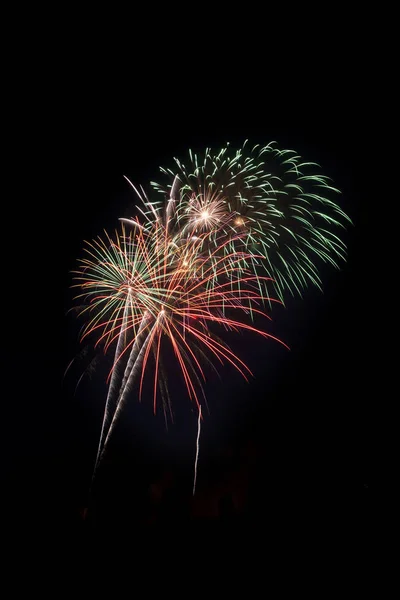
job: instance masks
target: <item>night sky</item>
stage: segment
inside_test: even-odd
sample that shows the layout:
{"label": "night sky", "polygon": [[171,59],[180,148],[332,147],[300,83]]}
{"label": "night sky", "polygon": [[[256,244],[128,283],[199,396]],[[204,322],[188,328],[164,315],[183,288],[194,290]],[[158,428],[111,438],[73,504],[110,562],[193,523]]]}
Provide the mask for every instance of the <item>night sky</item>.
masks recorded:
{"label": "night sky", "polygon": [[[365,129],[365,118],[358,112],[360,92],[321,81],[300,81],[280,97],[261,94],[250,85],[218,85],[218,76],[199,90],[196,86],[141,81],[139,75],[114,87],[100,77],[98,82],[81,66],[77,74],[57,83],[33,129],[41,142],[33,161],[41,173],[31,200],[40,212],[37,295],[34,301],[33,338],[23,341],[29,345],[27,366],[16,371],[26,391],[18,406],[11,406],[6,436],[9,457],[7,495],[22,535],[47,531],[78,540],[91,535],[154,533],[169,528],[227,528],[261,532],[331,529],[340,524],[360,523],[368,513],[375,463],[373,412],[379,393],[375,367],[377,347],[369,327],[370,302],[364,294],[375,256],[369,251],[374,193],[368,181],[364,150],[375,136],[375,120]],[[172,164],[172,156],[185,157],[188,149],[241,145],[245,139],[263,145],[275,139],[280,147],[296,149],[305,159],[318,162],[342,192],[340,204],[355,223],[344,235],[348,245],[348,262],[338,271],[322,265],[323,293],[309,287],[303,298],[289,299],[287,307],[274,310],[271,330],[290,346],[290,352],[272,342],[244,338],[233,343],[256,375],[248,384],[229,368],[221,369],[221,379],[212,376],[206,389],[210,408],[202,426],[196,502],[191,499],[197,417],[178,382],[172,387],[177,420],[166,429],[162,410],[154,417],[150,399],[132,399],[124,414],[95,487],[92,516],[83,520],[106,394],[104,362],[73,392],[85,364],[84,360],[62,378],[68,364],[79,352],[79,321],[67,311],[73,306],[70,275],[82,253],[83,241],[115,227],[118,217],[134,215],[135,196],[122,175],[143,186],[158,176],[158,166]]]}

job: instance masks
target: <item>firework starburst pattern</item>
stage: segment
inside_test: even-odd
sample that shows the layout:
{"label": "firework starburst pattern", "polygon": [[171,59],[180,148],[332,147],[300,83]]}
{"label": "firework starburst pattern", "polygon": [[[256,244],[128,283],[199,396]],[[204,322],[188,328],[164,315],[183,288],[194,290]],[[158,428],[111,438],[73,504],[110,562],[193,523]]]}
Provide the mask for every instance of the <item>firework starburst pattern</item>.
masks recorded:
{"label": "firework starburst pattern", "polygon": [[107,374],[108,391],[94,473],[98,468],[123,407],[135,388],[141,397],[145,378],[152,380],[152,400],[155,413],[160,403],[166,413],[171,410],[167,373],[162,360],[163,353],[172,353],[183,379],[188,398],[195,403],[199,414],[196,460],[196,475],[202,403],[205,399],[206,363],[216,368],[230,362],[246,379],[251,373],[249,367],[224,341],[224,331],[247,331],[285,345],[282,341],[271,335],[261,322],[268,320],[274,303],[284,303],[286,294],[300,294],[309,283],[321,287],[318,265],[325,261],[336,267],[345,259],[345,246],[339,234],[350,220],[333,199],[339,192],[320,171],[315,163],[305,162],[292,150],[280,150],[273,144],[250,148],[246,143],[238,150],[232,150],[229,145],[215,154],[209,148],[200,156],[189,151],[188,165],[175,158],[175,168],[161,168],[162,183],[151,182],[152,198],[129,181],[140,200],[136,216],[123,220],[113,235],[106,233],[85,245],[85,253],[75,274],[75,285],[79,290],[80,312],[86,318],[82,338],[93,339],[114,357],[111,372]]}

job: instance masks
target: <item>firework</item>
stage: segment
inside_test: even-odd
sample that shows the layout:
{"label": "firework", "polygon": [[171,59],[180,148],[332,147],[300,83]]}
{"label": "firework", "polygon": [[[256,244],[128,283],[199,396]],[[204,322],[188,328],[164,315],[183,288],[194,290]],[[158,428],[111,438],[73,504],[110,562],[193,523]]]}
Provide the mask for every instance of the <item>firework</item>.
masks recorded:
{"label": "firework", "polygon": [[153,405],[156,412],[158,389],[166,386],[166,375],[161,368],[160,358],[167,343],[171,348],[179,366],[189,398],[199,407],[205,379],[203,362],[231,363],[246,379],[251,372],[247,366],[215,333],[214,328],[237,331],[244,330],[251,331],[267,338],[274,338],[265,331],[257,328],[245,315],[258,315],[269,318],[262,308],[263,301],[279,301],[261,296],[258,287],[259,275],[236,266],[250,257],[244,252],[229,253],[224,246],[232,242],[231,237],[215,247],[208,239],[210,234],[204,233],[177,241],[176,235],[168,236],[166,225],[156,220],[151,228],[133,227],[128,232],[123,224],[113,237],[106,235],[86,245],[86,257],[80,261],[80,269],[75,273],[76,285],[82,291],[76,296],[85,303],[80,313],[89,317],[81,338],[95,337],[95,345],[103,345],[105,353],[116,343],[113,367],[109,375],[110,382],[97,458],[98,462],[134,382],[138,382],[141,397],[145,374],[153,373]]}
{"label": "firework", "polygon": [[[327,262],[335,267],[346,258],[345,244],[340,237],[340,231],[351,221],[333,199],[340,193],[330,183],[329,178],[319,173],[319,166],[312,162],[305,162],[294,150],[279,150],[273,142],[264,147],[257,145],[250,149],[246,142],[239,150],[233,151],[228,145],[216,154],[209,149],[198,155],[189,151],[189,160],[187,165],[177,158],[173,169],[160,168],[167,181],[164,185],[153,181],[153,188],[164,195],[174,195],[177,206],[177,219],[181,224],[182,231],[217,230],[214,241],[218,246],[220,234],[234,239],[229,250],[244,246],[249,254],[262,255],[263,261],[252,259],[252,266],[258,273],[262,268],[272,280],[275,292],[283,303],[287,292],[301,295],[305,287],[311,283],[321,288],[321,280],[317,269],[321,262]],[[237,233],[241,234],[240,238],[235,237]]]}
{"label": "firework", "polygon": [[319,170],[317,163],[305,162],[293,150],[279,150],[274,143],[250,148],[246,143],[236,152],[228,145],[217,153],[207,149],[200,156],[189,151],[188,166],[176,158],[174,169],[160,168],[166,183],[151,182],[153,189],[163,195],[162,199],[150,201],[143,187],[136,187],[126,178],[141,201],[137,208],[140,218],[122,219],[121,228],[112,236],[106,234],[86,244],[86,255],[75,274],[79,300],[84,303],[80,313],[87,318],[81,339],[91,338],[107,352],[115,346],[113,364],[108,377],[109,386],[96,461],[95,473],[122,409],[135,385],[141,398],[145,376],[152,379],[154,412],[160,395],[165,413],[170,410],[166,369],[162,366],[162,357],[168,346],[177,361],[188,396],[198,408],[198,427],[193,494],[196,484],[202,402],[205,398],[203,386],[205,379],[204,363],[208,363],[216,369],[221,364],[230,363],[246,378],[251,373],[248,367],[217,334],[217,330],[247,331],[282,342],[254,324],[256,316],[269,318],[265,307],[276,302],[284,303],[286,293],[300,294],[309,283],[321,288],[318,263],[327,262],[336,268],[346,257],[345,245],[338,233],[351,221],[333,199],[340,193]]}

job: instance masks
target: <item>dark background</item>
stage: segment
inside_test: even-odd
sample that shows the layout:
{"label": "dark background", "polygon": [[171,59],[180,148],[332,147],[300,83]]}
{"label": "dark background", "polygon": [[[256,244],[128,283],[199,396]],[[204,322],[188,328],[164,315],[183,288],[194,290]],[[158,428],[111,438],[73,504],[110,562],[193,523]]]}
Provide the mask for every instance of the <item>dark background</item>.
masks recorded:
{"label": "dark background", "polygon": [[[339,54],[329,47],[322,53],[312,46],[299,50],[297,67],[289,60],[270,78],[272,55],[261,55],[250,65],[245,56],[229,66],[209,58],[201,68],[174,68],[174,52],[168,60],[138,59],[128,73],[105,60],[92,64],[89,53],[60,54],[56,69],[45,69],[35,81],[37,99],[28,109],[24,163],[34,172],[24,206],[14,206],[23,219],[19,229],[26,249],[25,260],[35,264],[29,303],[24,303],[32,330],[28,339],[17,339],[14,389],[25,388],[19,403],[10,403],[5,436],[8,451],[6,494],[12,516],[6,526],[26,537],[47,533],[77,542],[103,536],[154,536],[166,529],[213,532],[222,527],[258,536],[333,531],[337,527],[362,531],[371,514],[371,502],[378,465],[376,447],[379,425],[374,416],[381,394],[377,364],[380,360],[379,326],[371,314],[378,258],[371,244],[378,184],[374,168],[384,113],[381,86],[365,45],[363,61],[350,47]],[[322,266],[324,293],[309,288],[303,300],[296,298],[274,312],[272,330],[292,348],[289,352],[272,342],[243,342],[237,346],[256,376],[248,385],[228,369],[207,387],[210,409],[202,425],[197,499],[191,500],[197,416],[175,384],[176,422],[166,429],[162,413],[152,415],[151,401],[133,402],[126,410],[95,488],[89,518],[83,519],[106,393],[102,366],[74,390],[81,371],[72,369],[64,380],[65,367],[79,351],[79,323],[67,311],[72,307],[71,273],[82,251],[83,241],[117,225],[117,217],[133,215],[134,196],[122,175],[143,186],[158,176],[158,165],[172,165],[172,156],[185,157],[188,149],[241,144],[246,138],[263,145],[275,139],[280,147],[295,148],[305,159],[317,161],[342,192],[341,205],[355,223],[346,234],[349,261],[338,271]],[[28,357],[22,350],[22,343],[29,346]]]}

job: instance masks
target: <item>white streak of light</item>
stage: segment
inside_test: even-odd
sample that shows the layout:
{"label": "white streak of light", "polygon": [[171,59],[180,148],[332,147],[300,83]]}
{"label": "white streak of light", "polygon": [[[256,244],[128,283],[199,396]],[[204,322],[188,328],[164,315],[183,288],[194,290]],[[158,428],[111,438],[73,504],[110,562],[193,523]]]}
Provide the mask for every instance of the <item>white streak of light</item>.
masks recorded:
{"label": "white streak of light", "polygon": [[195,469],[194,478],[193,493],[193,497],[195,494],[196,483],[197,477],[197,467],[199,452],[199,442],[201,427],[201,404],[199,407],[198,426],[198,430],[196,444],[196,448]]}

